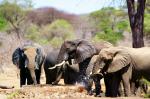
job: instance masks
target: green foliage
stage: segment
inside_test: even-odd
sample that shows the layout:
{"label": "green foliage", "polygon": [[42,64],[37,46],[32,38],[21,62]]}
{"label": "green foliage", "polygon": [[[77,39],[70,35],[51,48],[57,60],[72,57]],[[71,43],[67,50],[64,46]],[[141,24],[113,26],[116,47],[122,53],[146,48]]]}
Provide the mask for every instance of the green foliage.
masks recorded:
{"label": "green foliage", "polygon": [[40,44],[48,44],[48,40],[46,38],[45,40],[43,36],[42,38],[42,35],[38,26],[34,24],[30,24],[30,25],[27,30],[25,36],[27,38],[34,41],[39,43]]}
{"label": "green foliage", "polygon": [[60,47],[60,46],[64,40],[60,37],[56,37],[52,38],[52,40],[50,42],[51,45],[55,48]]}
{"label": "green foliage", "polygon": [[95,20],[95,26],[97,31],[95,37],[93,39],[98,41],[99,40],[106,40],[114,44],[123,37],[122,34],[123,32],[128,30],[129,22],[128,24],[127,14],[126,12],[120,9],[121,10],[115,10],[117,9],[110,7],[106,7],[108,8],[104,8],[95,12],[91,13],[90,16],[91,17],[94,22]]}
{"label": "green foliage", "polygon": [[144,16],[144,32],[146,36],[150,35],[150,14],[146,13]]}
{"label": "green foliage", "polygon": [[[148,93],[144,95],[144,98],[150,98],[150,90],[148,90]],[[148,85],[149,86],[150,86],[150,82],[148,80],[144,79],[143,78],[144,83]]]}
{"label": "green foliage", "polygon": [[48,39],[49,37],[50,39],[54,37],[61,37],[64,39],[62,40],[70,39],[74,38],[73,29],[74,28],[70,25],[72,24],[70,24],[65,20],[59,19],[61,20],[57,20],[52,23],[51,24],[44,27],[44,33],[47,37],[48,35]]}
{"label": "green foliage", "polygon": [[100,32],[98,33],[97,33],[93,39],[93,40],[97,42],[100,41],[104,41],[102,40],[107,41],[113,43],[111,44],[116,44],[118,40],[122,39],[123,38],[122,34],[118,32],[119,33],[110,32],[106,33],[104,32]]}
{"label": "green foliage", "polygon": [[5,17],[4,19],[2,15],[0,15],[0,31],[4,31],[8,24],[6,20],[5,21]]}
{"label": "green foliage", "polygon": [[146,94],[145,93],[144,98],[150,98],[150,94],[148,94],[150,93]]}
{"label": "green foliage", "polygon": [[56,47],[56,48],[60,46],[64,40],[74,39],[75,38],[74,31],[72,25],[67,22],[68,21],[64,20],[60,19],[62,20],[57,20],[52,23],[42,27],[43,28],[40,28],[36,25],[35,24],[31,24],[28,29],[25,37],[26,37],[31,40],[35,41],[41,44],[50,44],[54,47]]}
{"label": "green foliage", "polygon": [[0,5],[0,10],[1,14],[3,17],[4,18],[8,21],[13,22],[13,21],[17,21],[19,19],[16,19],[20,16],[23,16],[24,14],[21,7],[15,3],[13,3],[5,2]]}
{"label": "green foliage", "polygon": [[18,90],[15,91],[7,95],[7,98],[9,99],[13,99],[17,97],[18,95],[19,97],[20,91]]}
{"label": "green foliage", "polygon": [[0,40],[0,46],[1,48],[3,44]]}
{"label": "green foliage", "polygon": [[146,0],[145,12],[150,14],[150,0]]}
{"label": "green foliage", "polygon": [[30,40],[35,40],[39,39],[39,36],[40,34],[37,26],[33,24],[31,24],[27,30],[26,37],[32,39]]}
{"label": "green foliage", "polygon": [[0,30],[3,31],[7,32],[8,33],[16,33],[18,38],[20,38],[26,29],[26,15],[29,9],[30,7],[31,9],[31,0],[3,0],[0,4]]}
{"label": "green foliage", "polygon": [[50,40],[50,44],[51,44],[55,47],[61,46],[60,45],[64,40],[73,39],[75,38],[74,32],[73,28],[71,24],[65,20],[60,19],[58,20],[57,20],[52,23],[48,25],[44,26],[42,31],[44,38],[46,38],[49,42]]}
{"label": "green foliage", "polygon": [[119,32],[123,33],[127,28],[129,23],[127,20],[123,20],[119,22],[116,24],[116,29],[118,29],[118,33]]}

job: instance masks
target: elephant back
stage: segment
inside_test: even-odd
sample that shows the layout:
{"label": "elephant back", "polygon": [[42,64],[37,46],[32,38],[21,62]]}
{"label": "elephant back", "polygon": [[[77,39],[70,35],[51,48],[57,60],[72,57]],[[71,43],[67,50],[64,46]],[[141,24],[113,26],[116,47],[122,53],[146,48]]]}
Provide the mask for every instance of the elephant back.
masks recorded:
{"label": "elephant back", "polygon": [[114,46],[110,43],[105,41],[100,41],[102,42],[98,42],[94,43],[94,45],[96,49],[97,53],[95,54],[98,55],[101,50],[101,49],[106,48],[112,47]]}

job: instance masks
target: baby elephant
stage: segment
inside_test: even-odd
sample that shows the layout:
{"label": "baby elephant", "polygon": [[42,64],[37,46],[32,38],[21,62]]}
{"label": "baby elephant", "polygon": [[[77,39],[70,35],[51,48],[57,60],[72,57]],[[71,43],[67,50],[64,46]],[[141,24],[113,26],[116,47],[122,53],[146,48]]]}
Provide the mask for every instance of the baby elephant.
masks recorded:
{"label": "baby elephant", "polygon": [[20,70],[20,86],[25,85],[26,83],[26,79],[27,81],[27,83],[28,85],[33,84],[40,84],[40,83],[41,67],[45,57],[44,54],[44,53],[41,47],[31,46],[26,46],[22,48],[18,48],[13,52],[12,59],[13,64],[17,66]]}

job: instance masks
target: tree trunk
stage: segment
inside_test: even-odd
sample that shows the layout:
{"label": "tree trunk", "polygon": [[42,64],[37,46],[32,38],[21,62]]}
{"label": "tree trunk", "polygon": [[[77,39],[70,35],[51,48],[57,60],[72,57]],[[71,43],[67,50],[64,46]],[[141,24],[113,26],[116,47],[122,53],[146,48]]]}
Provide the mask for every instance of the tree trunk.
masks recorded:
{"label": "tree trunk", "polygon": [[130,24],[131,29],[132,33],[132,44],[133,48],[137,48],[145,46],[144,45],[143,34],[143,30],[144,14],[145,4],[146,0],[138,0],[137,3],[137,8],[136,10],[135,3],[136,5],[135,0],[126,0],[127,2],[128,12]]}

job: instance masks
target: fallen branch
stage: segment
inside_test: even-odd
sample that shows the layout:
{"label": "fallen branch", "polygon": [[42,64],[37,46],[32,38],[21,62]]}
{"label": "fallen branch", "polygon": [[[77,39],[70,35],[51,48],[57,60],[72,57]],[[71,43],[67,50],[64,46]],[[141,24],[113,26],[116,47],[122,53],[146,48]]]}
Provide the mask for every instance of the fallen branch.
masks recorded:
{"label": "fallen branch", "polygon": [[0,88],[3,89],[10,89],[14,88],[14,86],[10,86],[0,85]]}

